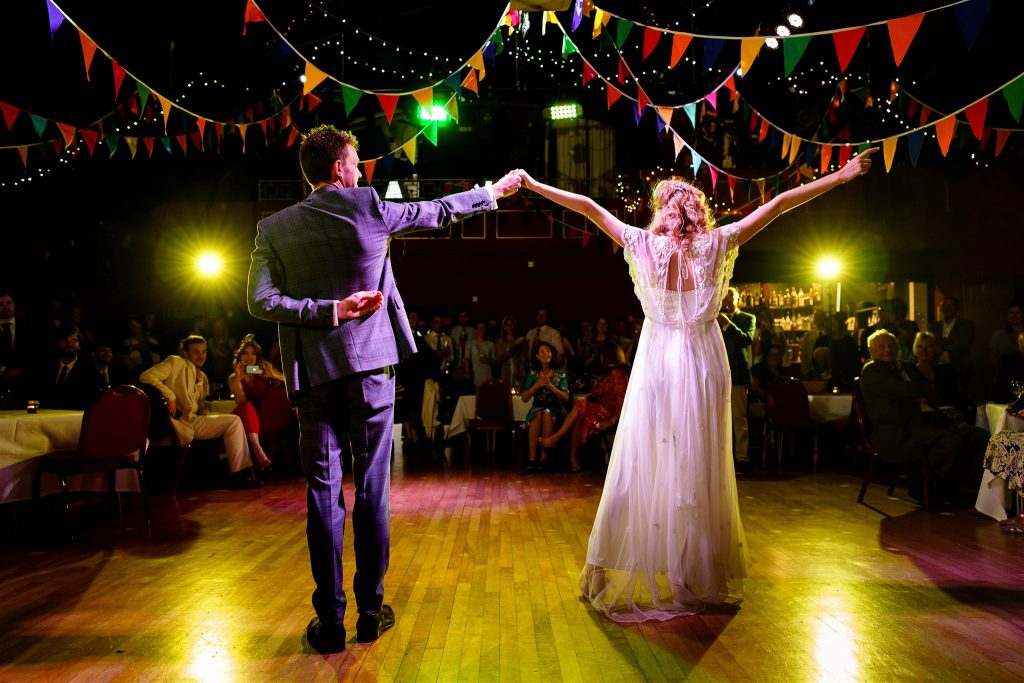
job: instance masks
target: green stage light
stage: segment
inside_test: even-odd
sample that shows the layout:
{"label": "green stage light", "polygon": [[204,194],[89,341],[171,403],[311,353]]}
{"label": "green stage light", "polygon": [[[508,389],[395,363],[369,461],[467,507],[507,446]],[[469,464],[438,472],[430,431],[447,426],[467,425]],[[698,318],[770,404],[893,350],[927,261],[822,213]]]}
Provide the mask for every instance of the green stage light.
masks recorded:
{"label": "green stage light", "polygon": [[435,121],[439,122],[439,123],[448,121],[450,117],[447,111],[443,106],[435,105],[429,107],[419,106],[419,120],[424,122]]}
{"label": "green stage light", "polygon": [[548,118],[553,121],[568,120],[579,118],[582,114],[580,105],[573,103],[568,104],[553,105],[547,109]]}

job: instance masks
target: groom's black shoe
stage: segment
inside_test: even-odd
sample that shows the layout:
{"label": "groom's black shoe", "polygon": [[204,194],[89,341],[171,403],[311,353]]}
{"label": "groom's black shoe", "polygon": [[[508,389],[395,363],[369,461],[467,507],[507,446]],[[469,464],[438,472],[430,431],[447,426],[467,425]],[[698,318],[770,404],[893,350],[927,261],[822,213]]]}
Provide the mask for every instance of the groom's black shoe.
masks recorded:
{"label": "groom's black shoe", "polygon": [[396,619],[394,611],[390,606],[385,604],[381,606],[380,610],[376,615],[366,614],[361,614],[357,621],[357,641],[361,643],[366,643],[375,641],[385,631],[395,625]]}
{"label": "groom's black shoe", "polygon": [[340,626],[333,629],[326,628],[320,621],[318,617],[314,617],[306,627],[304,640],[313,648],[322,654],[329,654],[342,652],[345,648],[346,633],[344,628]]}

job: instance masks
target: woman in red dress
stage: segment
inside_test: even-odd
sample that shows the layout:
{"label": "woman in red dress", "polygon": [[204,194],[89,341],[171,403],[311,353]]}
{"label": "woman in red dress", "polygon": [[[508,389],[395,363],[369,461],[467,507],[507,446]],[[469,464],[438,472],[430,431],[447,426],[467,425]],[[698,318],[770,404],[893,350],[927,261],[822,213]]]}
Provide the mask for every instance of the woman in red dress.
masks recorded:
{"label": "woman in red dress", "polygon": [[628,382],[628,377],[624,352],[619,345],[612,341],[601,345],[598,355],[600,360],[601,371],[590,393],[584,398],[577,399],[560,428],[550,436],[539,440],[540,445],[545,448],[550,448],[571,429],[572,433],[570,456],[572,472],[579,472],[581,468],[578,458],[578,447],[583,444],[595,433],[603,432],[615,426],[620,416]]}
{"label": "woman in red dress", "polygon": [[283,374],[274,368],[263,356],[261,347],[250,333],[243,339],[236,350],[233,357],[235,372],[228,377],[228,385],[237,404],[233,412],[241,419],[256,463],[263,469],[269,468],[272,464],[259,442],[260,425],[259,420],[260,407],[263,401],[272,390],[282,390],[281,384],[286,380]]}

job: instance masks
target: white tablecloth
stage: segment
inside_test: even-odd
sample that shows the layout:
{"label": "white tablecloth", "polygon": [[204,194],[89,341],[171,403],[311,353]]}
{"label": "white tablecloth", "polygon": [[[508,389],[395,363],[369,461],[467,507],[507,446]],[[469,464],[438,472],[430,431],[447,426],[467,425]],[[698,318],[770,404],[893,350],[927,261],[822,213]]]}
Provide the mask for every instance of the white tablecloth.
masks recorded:
{"label": "white tablecloth", "polygon": [[[989,470],[985,468],[975,505],[978,511],[1000,521],[1007,519],[1006,509],[1011,505],[1008,495],[1008,488],[1005,480],[995,475]],[[983,428],[993,436],[1005,430],[1024,431],[1024,418],[1011,416],[1006,413],[1007,404],[988,403],[978,407],[976,418],[976,426]]]}
{"label": "white tablecloth", "polygon": [[[31,499],[33,478],[37,469],[39,457],[53,451],[75,449],[78,443],[83,415],[83,411],[53,410],[44,409],[35,414],[29,414],[23,410],[0,411],[0,504]],[[68,483],[72,490],[106,490],[107,476],[104,472],[87,476],[73,476]],[[118,471],[116,486],[119,491],[139,491],[137,476],[133,470]],[[41,495],[47,495],[60,492],[59,483],[55,477],[45,476],[41,483]]]}
{"label": "white tablecloth", "polygon": [[[475,416],[475,395],[465,395],[460,397],[455,408],[452,419],[445,432],[447,439],[466,432],[468,421]],[[513,395],[512,400],[514,419],[520,421],[524,420],[532,405],[532,399],[527,402],[522,401],[518,395]]]}
{"label": "white tablecloth", "polygon": [[848,419],[851,413],[852,401],[852,395],[848,394],[808,394],[810,412],[812,420],[817,423],[822,424],[835,420]]}

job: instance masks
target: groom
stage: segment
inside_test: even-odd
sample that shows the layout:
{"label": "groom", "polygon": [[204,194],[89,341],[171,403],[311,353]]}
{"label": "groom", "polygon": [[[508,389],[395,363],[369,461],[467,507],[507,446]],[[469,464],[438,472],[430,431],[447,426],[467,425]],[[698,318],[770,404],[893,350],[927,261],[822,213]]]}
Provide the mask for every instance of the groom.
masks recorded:
{"label": "groom", "polygon": [[[350,439],[355,495],[352,516],[356,569],[352,584],[359,615],[356,626],[358,642],[372,642],[396,622],[393,610],[383,603],[383,580],[390,559],[389,492],[395,385],[393,365],[415,352],[415,343],[391,268],[387,245],[392,237],[419,228],[439,228],[477,212],[496,209],[496,199],[515,192],[521,184],[517,172],[510,173],[489,187],[471,190],[431,201],[396,203],[382,201],[372,187],[359,187],[358,143],[351,133],[320,125],[305,136],[298,153],[302,172],[314,191],[304,200],[260,221],[248,281],[248,307],[254,316],[277,323],[287,389],[299,407],[300,457],[307,482],[307,538],[315,589],[311,600],[317,616],[306,626],[306,641],[321,654],[339,652],[345,649],[346,634],[343,622],[346,606],[342,572],[343,533],[346,511],[341,487],[340,440]],[[338,304],[349,292],[382,291],[384,310],[358,319],[344,319]]]}

